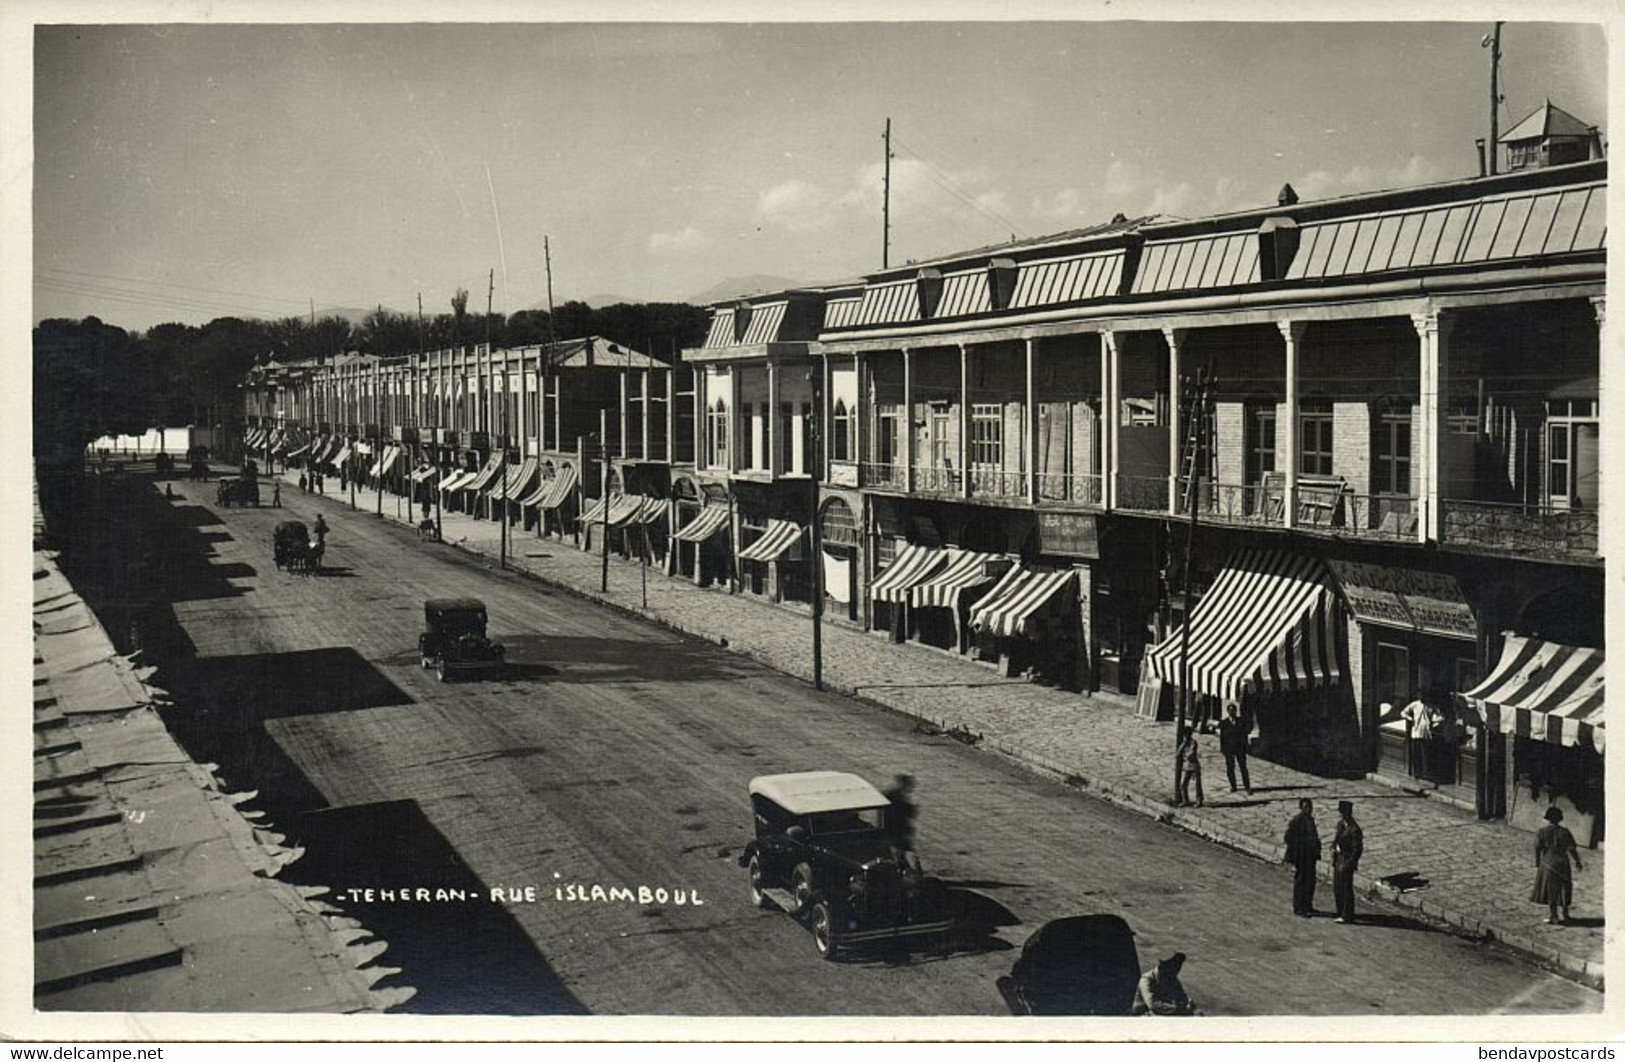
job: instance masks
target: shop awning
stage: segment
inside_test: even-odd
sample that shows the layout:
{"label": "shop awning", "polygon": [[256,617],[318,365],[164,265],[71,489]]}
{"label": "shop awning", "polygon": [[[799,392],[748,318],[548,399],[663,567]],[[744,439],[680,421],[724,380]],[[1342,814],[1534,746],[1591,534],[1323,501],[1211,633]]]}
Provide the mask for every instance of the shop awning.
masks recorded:
{"label": "shop awning", "polygon": [[612,503],[609,518],[609,524],[616,526],[651,523],[663,516],[665,504],[662,499],[638,495],[622,495]]}
{"label": "shop awning", "polygon": [[433,465],[422,465],[412,472],[410,477],[413,483],[420,483],[436,476],[438,471]]}
{"label": "shop awning", "polygon": [[1330,559],[1327,563],[1336,577],[1346,604],[1357,621],[1418,631],[1425,633],[1476,641],[1478,630],[1473,614],[1456,580],[1450,575]]}
{"label": "shop awning", "polygon": [[1604,653],[1599,650],[1567,646],[1530,637],[1506,635],[1499,662],[1490,676],[1473,690],[1457,695],[1457,705],[1465,722],[1497,732],[1511,733],[1563,746],[1592,748],[1601,754],[1604,750]]}
{"label": "shop awning", "polygon": [[490,493],[494,500],[516,499],[529,493],[531,485],[537,474],[539,466],[536,457],[527,457],[518,466],[511,466],[506,480]]}
{"label": "shop awning", "polygon": [[870,597],[875,600],[898,604],[907,603],[910,589],[931,576],[942,564],[946,555],[942,549],[909,543],[876,579],[870,588]]}
{"label": "shop awning", "polygon": [[399,447],[391,445],[386,450],[378,475],[385,476],[389,475],[402,453]]}
{"label": "shop awning", "polygon": [[304,442],[285,454],[286,459],[290,460],[307,456],[313,449],[316,444],[309,442]]}
{"label": "shop awning", "polygon": [[971,605],[969,617],[973,630],[1002,637],[1031,634],[1031,621],[1046,604],[1074,585],[1075,572],[1071,570],[1045,573],[1027,570],[1018,566],[1011,569],[989,593]]}
{"label": "shop awning", "polygon": [[498,453],[489,458],[486,464],[471,480],[456,489],[478,492],[483,491],[488,485],[499,473],[503,463],[502,454]]}
{"label": "shop awning", "polygon": [[348,460],[352,452],[351,446],[347,443],[342,443],[336,453],[330,458],[330,462],[336,465],[342,465]]}
{"label": "shop awning", "polygon": [[726,527],[729,519],[729,509],[716,506],[703,508],[695,519],[675,532],[673,538],[679,541],[702,542]]}
{"label": "shop awning", "polygon": [[933,607],[958,608],[963,596],[994,581],[1007,570],[1012,562],[1007,558],[998,554],[947,549],[948,561],[939,571],[910,590],[909,601],[914,608]]}
{"label": "shop awning", "polygon": [[556,508],[563,504],[570,496],[577,484],[577,474],[573,465],[562,465],[552,480],[541,483],[534,494],[521,500],[521,505],[528,506],[533,505],[543,510]]}
{"label": "shop awning", "polygon": [[798,542],[803,532],[802,526],[790,521],[769,519],[763,534],[749,545],[740,550],[737,559],[767,562],[778,560],[788,550]]}
{"label": "shop awning", "polygon": [[[1239,700],[1245,692],[1264,690],[1300,689],[1340,682],[1333,619],[1337,601],[1329,576],[1317,559],[1274,550],[1243,550],[1234,555],[1192,613],[1188,648],[1190,689],[1227,700]],[[1151,675],[1173,686],[1180,685],[1183,627],[1147,651],[1144,659]]]}
{"label": "shop awning", "polygon": [[630,522],[644,525],[656,523],[665,518],[668,507],[665,499],[652,496],[644,496],[641,508],[630,518]]}
{"label": "shop awning", "polygon": [[469,471],[454,472],[440,484],[440,489],[447,492],[461,490],[480,473]]}
{"label": "shop awning", "polygon": [[[586,524],[602,522],[605,514],[606,500],[601,498],[596,500],[585,511],[578,515],[577,520],[582,523]],[[610,499],[607,504],[613,505],[615,499]]]}

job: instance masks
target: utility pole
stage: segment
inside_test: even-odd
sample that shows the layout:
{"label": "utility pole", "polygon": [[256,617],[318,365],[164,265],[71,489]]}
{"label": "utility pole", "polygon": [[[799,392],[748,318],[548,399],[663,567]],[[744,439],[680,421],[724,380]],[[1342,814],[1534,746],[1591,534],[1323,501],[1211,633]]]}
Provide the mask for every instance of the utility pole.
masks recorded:
{"label": "utility pole", "polygon": [[1482,42],[1483,46],[1489,47],[1491,68],[1490,77],[1490,122],[1488,172],[1492,177],[1498,173],[1498,112],[1501,99],[1499,91],[1499,63],[1502,56],[1500,48],[1503,22],[1496,21],[1492,31]]}
{"label": "utility pole", "polygon": [[[497,489],[490,494],[500,497],[502,508],[499,526],[499,568],[505,570],[507,563],[507,543],[508,507],[506,494],[507,482],[508,381],[507,360],[505,356],[501,374],[502,390],[498,400],[500,404],[499,433],[500,458]],[[485,331],[487,360],[488,366],[492,357],[491,330],[492,301],[494,294],[494,266],[488,274],[488,299]]]}
{"label": "utility pole", "polygon": [[1192,563],[1195,551],[1198,526],[1197,516],[1206,442],[1203,433],[1208,394],[1212,382],[1208,372],[1204,369],[1198,371],[1193,386],[1184,389],[1190,396],[1190,403],[1186,417],[1185,482],[1185,502],[1188,518],[1188,525],[1183,577],[1183,622],[1181,628],[1180,663],[1180,685],[1176,721],[1176,800],[1179,796],[1178,783],[1182,770],[1177,745],[1184,740],[1189,718],[1189,647],[1194,610],[1192,600]]}
{"label": "utility pole", "polygon": [[883,219],[883,269],[889,267],[890,203],[890,173],[892,156],[891,143],[891,120],[888,116],[886,120],[884,135]]}
{"label": "utility pole", "polygon": [[607,585],[609,562],[609,551],[608,547],[610,498],[609,497],[609,452],[607,444],[607,410],[600,409],[599,458],[601,469],[601,493],[602,509],[600,517],[601,523],[601,592],[607,593]]}
{"label": "utility pole", "polygon": [[[557,336],[555,324],[549,238],[544,234],[544,261],[546,277],[548,316],[548,345],[547,354],[543,361],[543,374],[538,384],[541,390],[540,402],[544,415],[541,419],[554,428],[556,442],[562,444],[562,428],[557,422],[562,409],[556,409],[554,417],[545,416],[545,407],[547,400],[547,381],[551,373],[551,361],[557,342]],[[542,449],[546,449],[547,441],[544,437],[540,441]],[[544,514],[539,520],[547,519]],[[564,531],[561,524],[561,536]]]}
{"label": "utility pole", "polygon": [[[379,470],[376,480],[376,507],[375,516],[382,517],[382,500],[384,473],[382,458],[384,450],[383,443],[382,389],[383,379],[381,353],[375,353],[373,367],[373,404],[374,430],[373,443],[375,463]],[[380,303],[379,312],[381,318],[382,308]]]}

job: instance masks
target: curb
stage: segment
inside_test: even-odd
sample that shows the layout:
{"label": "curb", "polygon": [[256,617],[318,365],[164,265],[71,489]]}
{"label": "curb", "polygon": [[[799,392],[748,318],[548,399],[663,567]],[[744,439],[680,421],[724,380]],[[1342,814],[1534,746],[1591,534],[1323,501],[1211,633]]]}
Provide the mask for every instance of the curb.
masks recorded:
{"label": "curb", "polygon": [[[1284,847],[1223,826],[1205,822],[1170,805],[1117,785],[1082,776],[1076,770],[1009,739],[985,736],[977,745],[1055,777],[1070,787],[1266,863],[1282,863]],[[1436,928],[1474,942],[1499,945],[1586,987],[1605,992],[1604,964],[1567,953],[1524,934],[1504,931],[1473,915],[1415,893],[1400,892],[1380,885],[1375,877],[1356,874],[1356,891],[1362,898],[1409,909]],[[652,611],[612,599],[603,592],[584,589],[511,563],[507,571],[626,616],[650,622],[674,633],[719,646],[781,674],[811,684],[811,676],[786,667],[766,653],[732,645],[723,639],[693,630]],[[956,724],[878,701],[853,687],[825,680],[823,689],[948,732]],[[465,538],[440,542],[468,555],[489,561],[493,559]],[[1331,875],[1329,867],[1318,872],[1319,881],[1330,883]]]}

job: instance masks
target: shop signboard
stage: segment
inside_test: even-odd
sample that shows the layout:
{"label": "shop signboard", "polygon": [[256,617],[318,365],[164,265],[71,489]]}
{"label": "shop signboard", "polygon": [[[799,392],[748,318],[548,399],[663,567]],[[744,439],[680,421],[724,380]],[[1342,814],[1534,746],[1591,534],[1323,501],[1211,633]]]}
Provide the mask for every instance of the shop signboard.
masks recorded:
{"label": "shop signboard", "polygon": [[1453,638],[1477,640],[1477,625],[1471,610],[1454,578],[1446,574],[1409,570],[1331,559],[1330,564],[1340,584],[1344,597],[1357,620]]}
{"label": "shop signboard", "polygon": [[1049,556],[1062,556],[1092,559],[1099,559],[1098,527],[1095,516],[1087,514],[1039,511],[1038,518],[1040,553]]}

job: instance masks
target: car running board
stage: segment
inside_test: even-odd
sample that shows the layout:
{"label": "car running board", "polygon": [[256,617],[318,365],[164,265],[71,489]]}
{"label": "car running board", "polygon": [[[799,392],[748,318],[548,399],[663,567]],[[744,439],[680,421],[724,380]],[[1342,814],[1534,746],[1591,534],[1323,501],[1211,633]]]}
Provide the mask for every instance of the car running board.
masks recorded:
{"label": "car running board", "polygon": [[764,888],[759,890],[769,899],[786,911],[793,911],[796,907],[796,902],[792,893],[788,890],[780,888]]}

